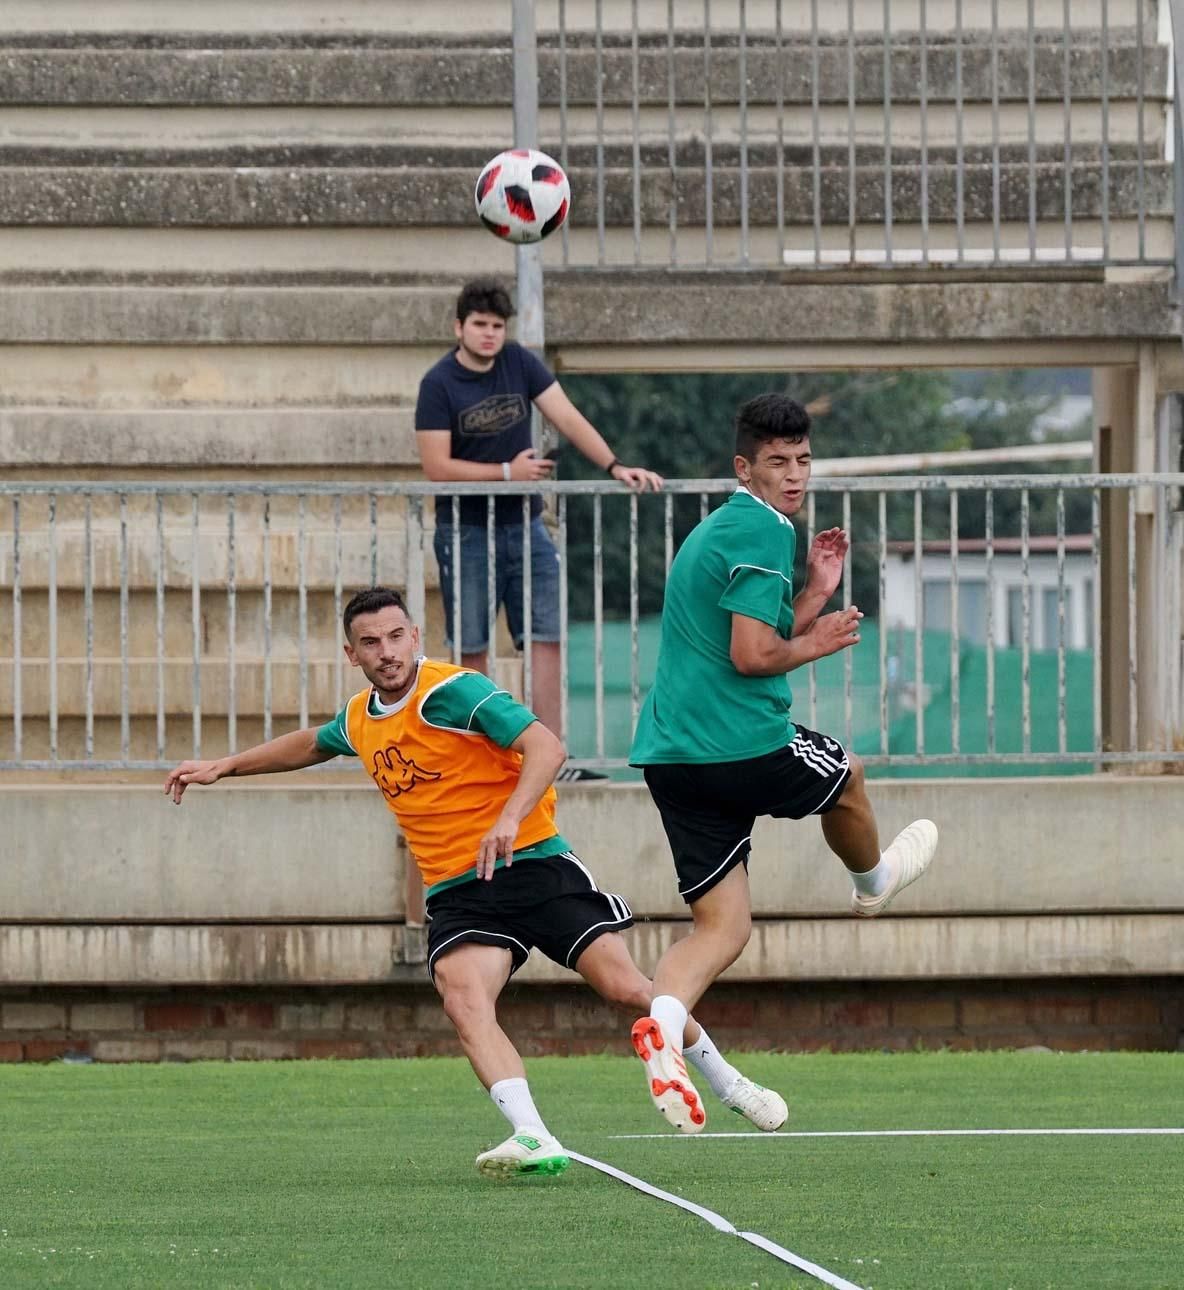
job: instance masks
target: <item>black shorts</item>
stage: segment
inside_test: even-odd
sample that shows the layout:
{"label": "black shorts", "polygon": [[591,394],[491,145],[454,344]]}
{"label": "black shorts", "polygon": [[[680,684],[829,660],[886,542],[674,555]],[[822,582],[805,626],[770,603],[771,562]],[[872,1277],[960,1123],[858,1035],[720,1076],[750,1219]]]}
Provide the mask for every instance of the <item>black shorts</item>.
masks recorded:
{"label": "black shorts", "polygon": [[752,829],[758,816],[798,819],[811,814],[823,814],[834,806],[851,774],[848,753],[836,740],[797,725],[795,739],[786,747],[760,757],[727,763],[650,765],[644,768],[645,781],[659,810],[672,852],[682,897],[689,904],[706,894],[737,864],[747,864]]}
{"label": "black shorts", "polygon": [[466,881],[430,897],[427,902],[429,976],[438,956],[469,942],[507,947],[513,955],[512,972],[523,966],[534,946],[558,964],[571,968],[585,948],[601,933],[623,930],[633,924],[632,912],[622,896],[600,892],[590,872],[571,851],[551,857],[529,858],[496,870],[492,879]]}

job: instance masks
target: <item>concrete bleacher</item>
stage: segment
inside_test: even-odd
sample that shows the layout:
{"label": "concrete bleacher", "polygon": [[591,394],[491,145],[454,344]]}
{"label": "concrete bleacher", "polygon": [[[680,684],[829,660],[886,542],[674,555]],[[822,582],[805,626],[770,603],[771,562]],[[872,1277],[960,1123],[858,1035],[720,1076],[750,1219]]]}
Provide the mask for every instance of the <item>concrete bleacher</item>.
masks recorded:
{"label": "concrete bleacher", "polygon": [[[508,0],[467,0],[441,12],[402,0],[170,3],[7,0],[0,24],[0,480],[383,481],[418,478],[411,414],[419,376],[448,344],[455,288],[471,272],[514,273],[513,253],[474,224],[470,188],[483,160],[511,141],[512,64]],[[810,4],[786,0],[779,79],[773,4],[749,0],[745,134],[740,134],[737,7],[716,0],[711,48],[712,265],[706,266],[703,6],[676,4],[677,101],[670,108],[665,0],[643,0],[636,76],[642,227],[635,245],[631,5],[609,2],[598,47],[591,0],[571,0],[561,38],[556,3],[539,3],[540,145],[567,157],[575,196],[570,236],[547,243],[547,345],[560,371],[844,368],[901,365],[1080,365],[1134,374],[1135,399],[1117,398],[1098,436],[1109,469],[1168,467],[1155,427],[1156,404],[1184,382],[1172,271],[1173,174],[1165,155],[1168,58],[1154,6],[1126,0],[1109,3],[1104,46],[1099,5],[1073,5],[1071,149],[1065,154],[1063,5],[1035,4],[1036,77],[1028,82],[1028,3],[1001,0],[994,37],[987,0],[964,2],[962,231],[958,230],[952,4],[928,4],[927,205],[922,205],[918,6],[892,6],[892,267],[831,262],[852,248],[883,259],[885,198],[883,5],[858,0],[855,40],[846,39],[846,6],[819,5],[819,249],[831,268],[815,268]],[[291,905],[198,909],[157,864],[162,901],[122,915],[162,923],[190,918],[396,920],[403,914],[393,842],[385,878],[340,875],[339,904],[305,893]],[[120,740],[118,507],[95,501],[95,755],[117,757]],[[165,513],[169,752],[187,752],[192,695],[191,512],[180,501]],[[29,503],[22,514],[25,756],[44,758],[49,679],[44,509]],[[60,745],[78,745],[85,724],[80,503],[59,506]],[[214,753],[226,739],[225,511],[203,502],[203,749]],[[262,563],[258,512],[237,515],[240,568],[236,592],[239,743],[261,735]],[[155,757],[155,528],[131,541],[132,759]],[[332,712],[336,691],[330,513],[309,503],[310,714]],[[783,876],[766,916],[775,947],[736,969],[749,977],[833,975],[836,951],[824,936],[842,901],[830,891],[808,912],[814,952],[793,950],[792,880]],[[1030,974],[1182,970],[1163,928],[1132,958],[1118,943],[1151,927],[1136,923],[1034,951]],[[273,513],[276,731],[296,718],[294,506],[286,500]],[[956,912],[1025,919],[1047,905],[1042,886],[1019,908],[969,885],[932,912],[913,975],[973,972],[974,938],[942,957]],[[69,887],[54,908],[0,901],[0,922],[14,925],[9,981],[28,982],[39,960],[28,927],[61,919],[114,925],[120,909],[77,904]],[[263,871],[317,866],[368,785],[316,788],[333,831],[286,830]],[[931,267],[915,262],[922,248],[1023,251],[1064,249],[1067,178],[1076,262]],[[1023,849],[1059,789],[1041,784],[992,819],[1006,853]],[[346,508],[346,586],[368,579],[366,513]],[[660,849],[644,796],[613,790],[628,836]],[[398,582],[405,572],[398,511],[383,530],[381,576]],[[196,845],[192,811],[152,828],[179,855]],[[1021,977],[1026,933],[1013,922],[1008,952],[982,962]],[[11,741],[11,662],[0,654],[0,741]],[[647,895],[657,938],[674,934],[678,909]],[[0,583],[11,578],[11,513],[0,506]],[[1113,908],[1099,854],[1086,908]],[[380,935],[357,970],[369,981],[393,952]],[[258,787],[250,800],[282,812],[290,786]],[[597,229],[595,163],[604,145],[604,240]],[[742,137],[750,188],[743,244],[739,190]],[[777,229],[779,128],[784,145],[784,229]],[[1102,83],[1106,84],[1108,194],[1103,201]],[[392,836],[375,801],[363,837]],[[670,268],[669,210],[676,202],[678,268]],[[232,954],[220,979],[256,980]],[[1146,88],[1140,167],[1137,67]],[[58,824],[51,794],[27,805]],[[953,831],[950,864],[971,840]],[[39,827],[30,822],[19,845],[34,848]],[[559,110],[561,43],[568,99]]]}

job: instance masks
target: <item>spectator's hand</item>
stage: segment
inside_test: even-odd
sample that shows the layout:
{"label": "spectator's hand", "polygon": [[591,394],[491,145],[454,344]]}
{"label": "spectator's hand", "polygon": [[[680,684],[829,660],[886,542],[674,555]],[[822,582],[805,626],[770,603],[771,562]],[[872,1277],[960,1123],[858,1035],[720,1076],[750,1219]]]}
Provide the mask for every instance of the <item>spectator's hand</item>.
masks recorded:
{"label": "spectator's hand", "polygon": [[165,794],[171,796],[175,804],[179,804],[186,788],[191,784],[209,785],[217,782],[221,777],[220,764],[218,760],[186,760],[168,774],[164,787]]}
{"label": "spectator's hand", "polygon": [[539,457],[534,448],[528,448],[517,454],[510,462],[510,480],[530,482],[549,478],[553,472],[555,463],[547,457]]}
{"label": "spectator's hand", "polygon": [[611,474],[612,478],[627,485],[631,489],[638,492],[657,492],[661,490],[664,484],[663,477],[654,472],[638,467],[632,467],[618,464],[612,468]]}

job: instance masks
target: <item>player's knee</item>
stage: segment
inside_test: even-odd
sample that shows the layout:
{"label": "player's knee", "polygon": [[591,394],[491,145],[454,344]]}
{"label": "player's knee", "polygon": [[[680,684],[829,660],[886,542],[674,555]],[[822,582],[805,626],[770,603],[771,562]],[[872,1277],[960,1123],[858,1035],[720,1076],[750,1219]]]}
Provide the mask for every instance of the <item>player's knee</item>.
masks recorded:
{"label": "player's knee", "polygon": [[628,1011],[647,1012],[653,997],[652,983],[647,980],[639,980],[622,976],[609,981],[602,993],[607,1002]]}
{"label": "player's knee", "polygon": [[493,1006],[486,992],[476,983],[443,981],[438,983],[442,998],[442,1005],[445,1013],[456,1028],[461,1031],[475,1023],[488,1017],[493,1010]]}

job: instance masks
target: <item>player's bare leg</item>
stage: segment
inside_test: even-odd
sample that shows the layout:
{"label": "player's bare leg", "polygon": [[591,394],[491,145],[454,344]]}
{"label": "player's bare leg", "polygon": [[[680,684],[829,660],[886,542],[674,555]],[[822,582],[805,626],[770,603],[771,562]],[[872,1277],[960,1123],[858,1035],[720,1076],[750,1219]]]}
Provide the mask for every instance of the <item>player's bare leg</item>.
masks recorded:
{"label": "player's bare leg", "polygon": [[509,977],[513,960],[508,949],[490,945],[465,943],[436,959],[433,980],[471,1066],[514,1131],[505,1142],[477,1156],[477,1168],[492,1177],[525,1174],[555,1174],[567,1168],[569,1159],[540,1116],[530,1094],[521,1057],[497,1021],[496,1001]]}
{"label": "player's bare leg", "polygon": [[[724,1105],[766,1132],[781,1128],[788,1116],[788,1110],[781,1096],[749,1079],[724,1059],[706,1032],[693,1017],[688,1017],[682,1036],[683,1055],[701,1074]],[[648,1013],[653,997],[653,983],[637,968],[620,933],[609,932],[599,937],[580,955],[575,967],[589,984],[607,1001],[635,1015],[639,1012]]]}

